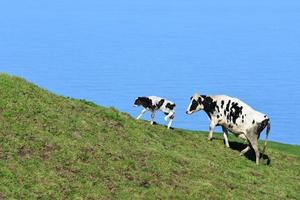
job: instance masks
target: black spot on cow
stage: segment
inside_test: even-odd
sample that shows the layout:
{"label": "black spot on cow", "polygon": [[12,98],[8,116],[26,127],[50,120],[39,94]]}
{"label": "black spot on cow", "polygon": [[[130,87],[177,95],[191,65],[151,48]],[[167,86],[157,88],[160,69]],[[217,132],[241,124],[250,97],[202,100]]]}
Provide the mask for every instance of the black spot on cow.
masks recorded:
{"label": "black spot on cow", "polygon": [[216,104],[217,111],[220,112],[219,106],[217,105]]}
{"label": "black spot on cow", "polygon": [[217,118],[220,118],[219,114],[218,116],[217,114]]}
{"label": "black spot on cow", "polygon": [[244,115],[242,115],[242,120],[244,120]]}
{"label": "black spot on cow", "polygon": [[203,104],[204,110],[207,114],[209,117],[210,119],[211,117],[211,116],[216,110],[217,108],[218,110],[216,101],[213,101],[213,99],[211,97],[203,95],[200,96],[202,97],[198,99],[200,99],[199,103],[202,104]]}
{"label": "black spot on cow", "polygon": [[147,97],[138,97],[135,102],[134,104],[140,106],[141,104],[144,108],[155,109],[155,105],[152,104],[152,100]]}
{"label": "black spot on cow", "polygon": [[229,112],[229,105],[230,107],[231,100],[229,100],[226,106],[226,111]]}
{"label": "black spot on cow", "polygon": [[172,110],[176,105],[175,103],[171,104],[172,103],[167,103],[166,106],[166,108],[168,108]]}
{"label": "black spot on cow", "polygon": [[163,99],[162,99],[158,102],[157,107],[158,108],[160,108],[163,104],[165,100]]}
{"label": "black spot on cow", "polygon": [[198,103],[194,98],[190,107],[190,111],[192,111],[196,110],[197,107],[199,103]]}
{"label": "black spot on cow", "polygon": [[224,104],[224,100],[222,100],[221,103],[221,109],[223,109]]}
{"label": "black spot on cow", "polygon": [[228,115],[225,117],[227,118],[227,122],[230,122],[230,116]]}
{"label": "black spot on cow", "polygon": [[253,120],[252,123],[253,125],[255,122],[255,120]]}
{"label": "black spot on cow", "polygon": [[[171,117],[170,115],[170,119],[174,119],[174,113]],[[169,115],[171,113],[165,112],[164,113],[165,115]]]}
{"label": "black spot on cow", "polygon": [[243,107],[242,106],[238,106],[238,103],[236,102],[232,102],[230,109],[229,116],[230,121],[232,121],[235,125],[236,123],[236,121],[242,114]]}
{"label": "black spot on cow", "polygon": [[244,120],[242,120],[242,123],[244,123]]}

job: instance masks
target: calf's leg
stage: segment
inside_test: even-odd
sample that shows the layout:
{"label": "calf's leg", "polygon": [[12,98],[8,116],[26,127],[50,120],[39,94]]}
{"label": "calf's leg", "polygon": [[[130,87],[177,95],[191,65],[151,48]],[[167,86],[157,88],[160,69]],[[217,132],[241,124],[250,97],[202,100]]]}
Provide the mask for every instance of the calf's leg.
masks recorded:
{"label": "calf's leg", "polygon": [[176,114],[174,112],[171,112],[165,117],[165,121],[169,121],[167,128],[170,129],[171,126],[174,118],[174,114]]}
{"label": "calf's leg", "polygon": [[153,125],[154,121],[155,113],[154,111],[151,111],[151,123],[150,121],[151,125]]}
{"label": "calf's leg", "polygon": [[173,119],[170,119],[169,123],[168,124],[167,128],[170,129],[171,125],[172,125]]}
{"label": "calf's leg", "polygon": [[144,109],[143,109],[140,114],[141,115],[138,115],[137,119],[136,117],[137,120],[141,118],[143,114],[148,110]]}

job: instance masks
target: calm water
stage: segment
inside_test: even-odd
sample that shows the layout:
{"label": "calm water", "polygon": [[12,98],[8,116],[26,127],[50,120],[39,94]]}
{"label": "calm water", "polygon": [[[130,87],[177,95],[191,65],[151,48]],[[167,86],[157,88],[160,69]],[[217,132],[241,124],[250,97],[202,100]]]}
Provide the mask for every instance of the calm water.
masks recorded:
{"label": "calm water", "polygon": [[[106,106],[113,106],[136,117],[141,110],[132,107],[134,97],[144,95],[156,95],[165,97],[177,103],[177,115],[173,125],[176,127],[197,130],[207,130],[209,122],[205,114],[200,112],[191,116],[185,116],[185,111],[191,95],[197,91],[203,94],[225,94],[240,98],[258,110],[269,115],[272,121],[271,140],[300,145],[300,132],[298,126],[300,119],[300,76],[300,1],[296,0],[283,1],[275,0],[258,1],[220,0],[205,2],[194,0],[187,1],[161,0],[144,1],[136,0],[102,0],[78,1],[54,0],[45,2],[32,0],[22,1],[0,1],[0,71],[21,76],[49,90],[61,95],[87,99]],[[157,115],[158,123],[164,123],[162,115]],[[149,119],[149,113],[144,118]]]}

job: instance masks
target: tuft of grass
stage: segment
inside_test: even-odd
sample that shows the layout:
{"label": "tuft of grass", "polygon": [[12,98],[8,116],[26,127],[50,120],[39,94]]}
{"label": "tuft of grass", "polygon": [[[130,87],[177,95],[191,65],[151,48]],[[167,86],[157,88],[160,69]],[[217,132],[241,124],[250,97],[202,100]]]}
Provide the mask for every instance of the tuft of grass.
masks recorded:
{"label": "tuft of grass", "polygon": [[168,130],[162,126],[152,126],[147,122],[135,120],[125,113],[120,112],[113,108],[106,108],[84,100],[78,100],[55,95],[20,78],[1,74],[0,81],[0,199],[300,199],[299,193],[300,183],[300,147],[272,142],[268,143],[267,155],[262,156],[262,164],[267,159],[270,165],[264,164],[257,166],[253,160],[253,152],[249,152],[245,157],[240,157],[239,152],[245,145],[236,138],[230,138],[231,149],[225,148],[221,135],[216,134],[212,142],[207,141],[207,133],[182,130]]}

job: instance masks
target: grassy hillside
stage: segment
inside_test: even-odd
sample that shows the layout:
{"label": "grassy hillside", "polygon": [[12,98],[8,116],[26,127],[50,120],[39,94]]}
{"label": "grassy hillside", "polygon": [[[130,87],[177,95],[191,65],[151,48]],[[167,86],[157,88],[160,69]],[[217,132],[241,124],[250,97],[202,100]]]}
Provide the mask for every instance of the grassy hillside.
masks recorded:
{"label": "grassy hillside", "polygon": [[148,122],[136,121],[129,116],[114,109],[101,107],[89,102],[71,99],[54,95],[42,89],[19,78],[1,74],[0,79],[0,199],[155,199],[300,199],[300,147],[275,143],[270,143],[265,158],[269,157],[270,164],[265,160],[262,165],[256,166],[252,159],[252,151],[245,157],[239,157],[239,151],[244,145],[237,139],[231,140],[232,149],[228,149],[224,146],[220,135],[216,135],[216,139],[211,142],[207,142],[207,134],[182,130],[169,130],[161,126],[151,126]]}

